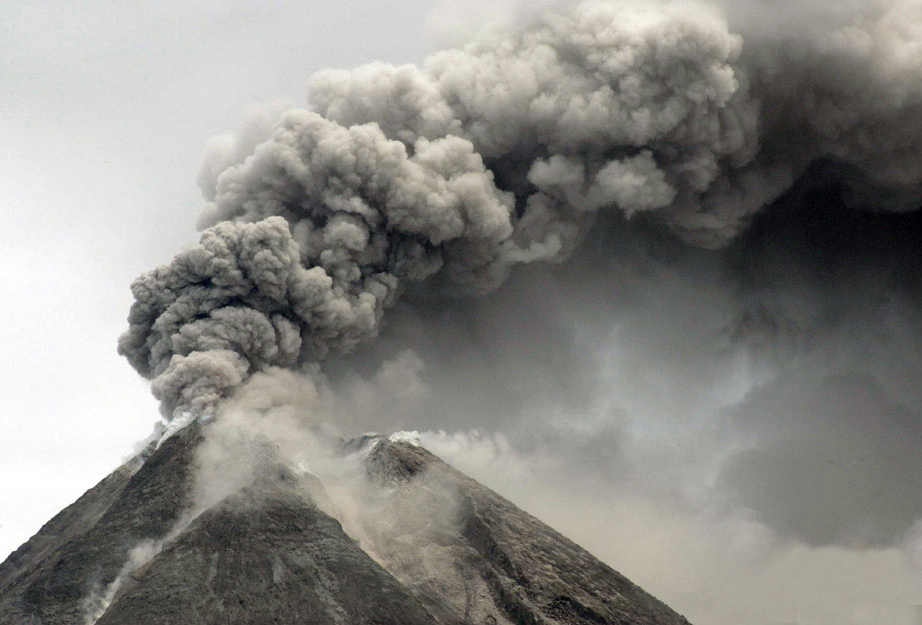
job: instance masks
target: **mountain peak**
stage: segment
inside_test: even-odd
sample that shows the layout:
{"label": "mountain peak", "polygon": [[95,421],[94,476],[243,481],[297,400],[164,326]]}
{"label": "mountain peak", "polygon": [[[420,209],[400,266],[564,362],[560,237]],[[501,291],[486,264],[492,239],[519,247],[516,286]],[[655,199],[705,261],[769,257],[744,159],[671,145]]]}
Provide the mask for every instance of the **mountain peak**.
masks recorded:
{"label": "mountain peak", "polygon": [[45,525],[35,536],[0,565],[0,623],[132,625],[283,623],[412,625],[416,623],[567,625],[597,624],[688,625],[686,620],[568,539],[419,446],[382,437],[366,437],[343,444],[343,454],[362,464],[364,476],[347,501],[326,489],[322,479],[289,466],[266,444],[255,479],[201,510],[193,502],[196,454],[211,427],[194,424],[176,433],[142,462],[135,460],[119,468]]}

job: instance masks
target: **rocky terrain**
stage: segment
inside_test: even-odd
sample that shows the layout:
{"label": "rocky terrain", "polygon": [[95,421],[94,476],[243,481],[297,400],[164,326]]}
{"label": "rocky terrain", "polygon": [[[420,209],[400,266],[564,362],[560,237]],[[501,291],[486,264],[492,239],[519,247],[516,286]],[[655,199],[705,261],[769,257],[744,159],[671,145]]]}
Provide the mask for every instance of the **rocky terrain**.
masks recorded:
{"label": "rocky terrain", "polygon": [[170,438],[144,460],[136,459],[119,468],[58,515],[0,565],[0,622],[4,625],[338,624],[549,625],[689,625],[681,616],[569,540],[420,447],[382,437],[364,437],[343,445],[343,454],[360,459],[364,485],[360,512],[340,511],[315,476],[286,465],[268,449],[256,478],[212,506],[190,513],[195,453],[209,426],[191,425]]}

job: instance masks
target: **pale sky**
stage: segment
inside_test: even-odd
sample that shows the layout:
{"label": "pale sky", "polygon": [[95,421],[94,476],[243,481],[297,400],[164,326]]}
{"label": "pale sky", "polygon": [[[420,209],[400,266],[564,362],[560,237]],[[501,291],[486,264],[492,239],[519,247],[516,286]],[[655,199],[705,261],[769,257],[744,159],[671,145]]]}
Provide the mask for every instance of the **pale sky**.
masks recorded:
{"label": "pale sky", "polygon": [[159,414],[146,384],[116,352],[116,339],[125,329],[132,280],[198,239],[194,226],[202,203],[195,179],[207,138],[237,128],[248,106],[280,98],[304,104],[308,76],[330,66],[348,67],[379,58],[400,62],[420,61],[432,47],[425,27],[432,1],[350,2],[346,11],[339,2],[167,2],[12,2],[0,6],[0,83],[0,133],[5,147],[0,155],[0,204],[3,208],[1,261],[6,295],[0,309],[3,354],[0,384],[6,435],[0,438],[0,550],[4,555],[29,538],[50,517],[116,467],[151,430]]}
{"label": "pale sky", "polygon": [[[710,308],[729,307],[706,267],[651,277],[652,288],[630,290],[651,276],[630,268],[615,277],[586,277],[587,289],[562,274],[529,276],[459,317],[457,351],[434,362],[428,383],[459,406],[422,422],[393,420],[415,429],[432,429],[422,439],[430,448],[574,539],[699,625],[909,625],[913,604],[922,604],[922,522],[903,538],[851,545],[822,533],[834,524],[801,512],[810,502],[761,500],[760,457],[742,458],[729,473],[721,462],[748,437],[791,454],[790,471],[770,470],[792,481],[813,468],[797,437],[804,433],[869,464],[867,483],[835,475],[826,481],[834,499],[881,489],[874,475],[902,476],[914,466],[886,458],[888,447],[865,440],[891,441],[897,428],[867,426],[860,411],[891,410],[894,422],[922,414],[917,386],[901,362],[920,358],[914,343],[874,360],[886,392],[863,380],[847,388],[868,389],[850,413],[834,400],[839,387],[825,378],[807,391],[780,374],[758,392],[762,374],[726,357],[699,356],[720,319]],[[418,64],[437,46],[462,42],[485,21],[511,15],[510,2],[433,0],[273,2],[208,0],[204,2],[8,2],[0,4],[0,138],[0,206],[3,212],[0,255],[5,297],[0,305],[0,391],[6,435],[0,438],[0,559],[16,548],[52,517],[125,460],[160,418],[148,385],[115,350],[118,337],[126,328],[131,280],[198,240],[194,226],[203,202],[195,182],[207,138],[239,127],[248,107],[283,100],[305,105],[308,78],[321,68],[354,66],[374,60]],[[528,422],[484,417],[499,404],[504,410],[541,413],[534,433],[521,435]],[[828,408],[831,418],[812,431],[795,422],[797,406]],[[486,343],[504,364],[499,382],[490,368],[478,369]],[[634,298],[611,312],[607,292],[624,287]],[[462,326],[471,319],[487,319],[469,345]],[[897,302],[889,310],[912,320],[919,308]],[[854,514],[862,502],[819,508]],[[837,350],[848,324],[821,349]],[[436,322],[411,331],[446,333]],[[403,336],[399,319],[383,342]],[[902,489],[879,500],[895,507]],[[482,398],[464,390],[467,383],[486,390]],[[562,387],[554,407],[538,406]],[[867,346],[849,344],[842,353],[858,353]],[[919,450],[914,438],[897,451]],[[917,507],[898,511],[911,522]],[[548,338],[563,326],[567,338]],[[425,335],[415,347],[425,357]],[[655,369],[655,380],[636,372]],[[592,402],[579,396],[591,388]]]}

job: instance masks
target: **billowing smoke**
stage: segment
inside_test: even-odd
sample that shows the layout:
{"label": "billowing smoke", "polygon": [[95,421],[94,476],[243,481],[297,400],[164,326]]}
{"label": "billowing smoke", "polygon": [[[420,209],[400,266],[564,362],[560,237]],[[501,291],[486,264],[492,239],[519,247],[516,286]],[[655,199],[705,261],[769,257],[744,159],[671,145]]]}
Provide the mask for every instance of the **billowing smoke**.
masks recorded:
{"label": "billowing smoke", "polygon": [[374,63],[352,70],[327,70],[311,78],[308,108],[276,103],[252,114],[239,132],[212,140],[199,179],[207,203],[200,217],[201,241],[134,283],[135,303],[119,349],[152,386],[174,428],[198,416],[219,416],[204,450],[198,497],[207,506],[250,477],[240,460],[250,429],[317,469],[324,460],[303,423],[333,425],[343,434],[417,428],[424,445],[558,527],[701,623],[799,622],[810,625],[895,623],[922,598],[922,491],[922,389],[922,5],[914,0],[855,0],[836,3],[717,0],[709,2],[568,2],[519,11],[506,25],[484,30],[465,46],[434,54],[420,66]]}
{"label": "billowing smoke", "polygon": [[255,372],[324,360],[329,354],[348,352],[377,336],[385,313],[409,286],[454,295],[487,293],[503,283],[516,264],[567,260],[603,213],[668,229],[687,245],[719,249],[734,240],[757,212],[785,191],[813,162],[830,162],[852,204],[877,210],[914,208],[922,179],[922,72],[918,7],[912,2],[877,2],[840,16],[818,33],[782,27],[748,38],[735,33],[726,16],[745,11],[684,3],[586,2],[529,19],[514,29],[488,34],[460,49],[436,53],[420,67],[375,63],[350,71],[323,71],[311,79],[310,110],[290,108],[272,122],[263,114],[237,136],[213,141],[200,180],[207,203],[200,220],[202,241],[132,284],[135,302],[118,348],[140,373],[151,378],[165,415],[213,413],[216,404]]}

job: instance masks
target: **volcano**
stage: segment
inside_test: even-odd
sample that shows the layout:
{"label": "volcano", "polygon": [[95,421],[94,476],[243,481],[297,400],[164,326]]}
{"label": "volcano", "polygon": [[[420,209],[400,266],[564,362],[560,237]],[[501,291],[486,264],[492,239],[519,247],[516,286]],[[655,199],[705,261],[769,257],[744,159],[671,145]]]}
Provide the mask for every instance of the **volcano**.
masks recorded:
{"label": "volcano", "polygon": [[392,437],[366,436],[341,444],[338,451],[360,468],[367,489],[377,494],[375,512],[362,523],[342,522],[323,482],[308,471],[289,466],[268,442],[255,444],[259,467],[251,479],[214,503],[195,509],[192,499],[197,454],[212,425],[192,424],[123,465],[58,514],[0,566],[0,623],[12,625],[281,624],[537,624],[688,625],[687,620],[577,545],[484,486],[457,471],[420,446]]}

